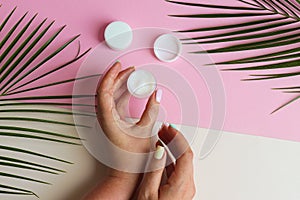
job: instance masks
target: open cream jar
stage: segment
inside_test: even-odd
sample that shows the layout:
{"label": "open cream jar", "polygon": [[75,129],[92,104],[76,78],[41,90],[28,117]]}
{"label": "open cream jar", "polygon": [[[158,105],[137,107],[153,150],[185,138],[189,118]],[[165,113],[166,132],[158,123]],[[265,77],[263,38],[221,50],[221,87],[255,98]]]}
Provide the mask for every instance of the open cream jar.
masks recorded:
{"label": "open cream jar", "polygon": [[154,91],[156,88],[156,80],[154,76],[149,72],[145,70],[137,70],[133,72],[132,72],[127,81],[127,87],[130,93],[134,96],[138,98],[146,98],[150,96]]}

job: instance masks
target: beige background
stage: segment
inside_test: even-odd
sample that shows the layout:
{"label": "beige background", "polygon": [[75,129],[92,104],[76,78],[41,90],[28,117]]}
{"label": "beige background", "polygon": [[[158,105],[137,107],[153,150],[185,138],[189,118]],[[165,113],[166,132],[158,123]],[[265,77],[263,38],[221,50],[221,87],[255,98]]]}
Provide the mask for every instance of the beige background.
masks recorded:
{"label": "beige background", "polygon": [[[235,133],[224,132],[219,142],[211,154],[206,158],[202,160],[199,159],[199,153],[201,145],[205,137],[205,130],[199,129],[198,136],[193,144],[193,148],[195,153],[195,177],[197,185],[197,194],[195,199],[204,200],[264,200],[268,199],[277,200],[300,200],[300,144],[295,142],[285,141],[260,137],[242,135]],[[64,145],[34,140],[1,137],[1,144],[22,147],[62,158],[74,162],[73,166],[25,155],[21,157],[36,162],[51,164],[50,165],[64,169],[68,172],[59,176],[0,166],[0,171],[12,172],[25,176],[29,176],[48,181],[53,184],[49,186],[26,181],[14,180],[0,177],[0,182],[4,182],[10,185],[19,186],[32,189],[39,195],[41,200],[75,200],[79,199],[105,175],[106,168],[90,156],[83,146]],[[24,123],[18,122],[17,126],[38,127],[55,131],[61,131],[72,135],[76,135],[75,128],[58,125],[52,125],[29,123]],[[68,122],[72,122],[72,116],[60,115],[43,115],[31,113],[26,113],[27,116],[35,116],[42,117],[46,119],[59,119]],[[37,198],[31,196],[23,197],[0,195],[0,200],[28,200]],[[13,155],[18,158],[21,155],[1,150],[0,155]],[[5,124],[16,125],[16,122],[5,121]],[[0,116],[9,116],[6,114],[0,113]],[[15,112],[8,115],[16,116]],[[18,114],[19,117],[25,114]],[[189,127],[185,127],[187,131]]]}

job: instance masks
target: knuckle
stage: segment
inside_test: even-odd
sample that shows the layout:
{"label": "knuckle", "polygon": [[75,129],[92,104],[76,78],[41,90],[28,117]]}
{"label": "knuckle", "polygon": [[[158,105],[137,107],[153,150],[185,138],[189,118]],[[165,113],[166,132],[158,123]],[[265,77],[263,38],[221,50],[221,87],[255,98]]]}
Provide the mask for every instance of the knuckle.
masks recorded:
{"label": "knuckle", "polygon": [[144,190],[140,191],[140,192],[138,196],[138,200],[157,200],[156,195],[152,192],[148,190]]}
{"label": "knuckle", "polygon": [[189,148],[188,148],[185,153],[184,155],[185,155],[187,159],[192,160],[193,160],[194,156],[194,155],[193,151]]}

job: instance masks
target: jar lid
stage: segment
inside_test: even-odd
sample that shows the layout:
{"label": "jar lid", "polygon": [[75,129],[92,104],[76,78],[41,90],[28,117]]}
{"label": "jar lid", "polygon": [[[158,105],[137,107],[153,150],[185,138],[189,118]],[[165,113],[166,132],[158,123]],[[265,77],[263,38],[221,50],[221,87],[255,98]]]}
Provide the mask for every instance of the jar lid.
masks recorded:
{"label": "jar lid", "polygon": [[165,62],[172,62],[176,60],[179,56],[180,55],[182,46],[180,41],[178,38],[171,34],[163,34],[157,38],[154,44],[154,52],[157,58],[162,61]]}
{"label": "jar lid", "polygon": [[123,50],[130,46],[130,43],[131,45],[133,39],[133,35],[131,27],[126,23],[121,21],[117,21],[110,23],[106,28],[104,32],[104,38],[106,42],[106,43],[111,49],[116,50]]}

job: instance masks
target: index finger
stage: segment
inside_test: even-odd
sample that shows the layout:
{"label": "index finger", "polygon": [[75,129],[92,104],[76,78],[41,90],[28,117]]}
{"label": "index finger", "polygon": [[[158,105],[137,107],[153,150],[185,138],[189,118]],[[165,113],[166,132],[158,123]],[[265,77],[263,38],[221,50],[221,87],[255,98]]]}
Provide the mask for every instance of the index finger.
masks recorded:
{"label": "index finger", "polygon": [[188,179],[190,179],[193,175],[193,153],[188,142],[185,138],[181,132],[172,127],[172,125],[167,127],[167,126],[163,127],[161,132],[159,133],[159,137],[168,144],[168,147],[173,155],[176,159],[176,163],[175,168],[174,170],[176,175],[176,179],[178,179],[178,181],[182,181]]}
{"label": "index finger", "polygon": [[113,92],[114,84],[116,78],[121,68],[121,66],[120,62],[116,62],[107,72],[103,77],[99,86],[97,90],[98,100],[98,107],[100,115],[101,116],[105,116],[106,118],[113,115],[112,114],[111,111],[114,106]]}

